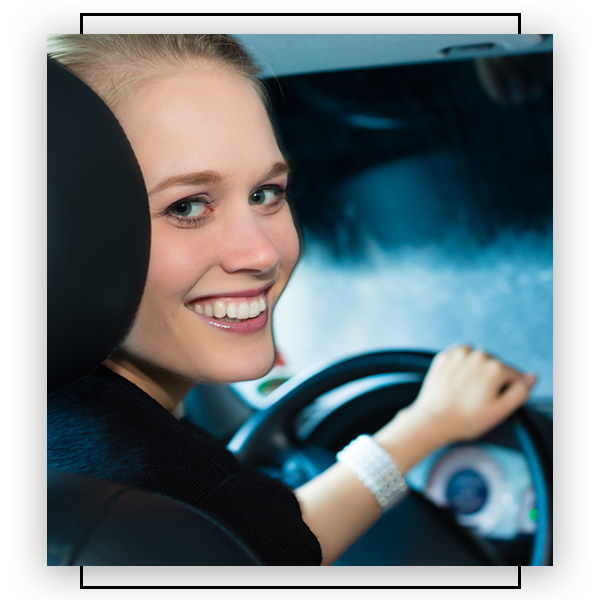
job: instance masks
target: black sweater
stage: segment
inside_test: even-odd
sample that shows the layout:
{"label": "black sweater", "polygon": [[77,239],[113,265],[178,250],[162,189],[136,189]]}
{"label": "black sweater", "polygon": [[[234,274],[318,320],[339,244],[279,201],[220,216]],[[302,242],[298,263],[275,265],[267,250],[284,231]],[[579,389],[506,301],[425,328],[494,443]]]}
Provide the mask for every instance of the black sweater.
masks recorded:
{"label": "black sweater", "polygon": [[292,491],[281,483],[245,469],[234,456],[204,431],[176,418],[137,386],[103,366],[86,376],[60,388],[48,396],[48,469],[84,474],[117,482],[136,488],[165,495],[198,508],[214,517],[239,537],[265,565],[319,565],[322,559],[319,543],[302,519],[299,505]]}

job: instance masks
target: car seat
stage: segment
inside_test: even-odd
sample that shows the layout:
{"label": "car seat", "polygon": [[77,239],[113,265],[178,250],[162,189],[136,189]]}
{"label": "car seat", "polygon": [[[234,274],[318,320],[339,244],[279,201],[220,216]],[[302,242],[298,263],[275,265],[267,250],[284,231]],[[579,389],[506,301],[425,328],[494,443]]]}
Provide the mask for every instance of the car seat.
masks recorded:
{"label": "car seat", "polygon": [[[104,103],[86,84],[53,60],[48,59],[48,392],[85,374],[109,357],[126,335],[140,303],[148,268],[150,245],[150,218],[144,181],[132,149],[116,118]],[[255,556],[222,525],[200,511],[177,501],[108,481],[75,474],[48,471],[47,532],[49,565],[260,565]]]}

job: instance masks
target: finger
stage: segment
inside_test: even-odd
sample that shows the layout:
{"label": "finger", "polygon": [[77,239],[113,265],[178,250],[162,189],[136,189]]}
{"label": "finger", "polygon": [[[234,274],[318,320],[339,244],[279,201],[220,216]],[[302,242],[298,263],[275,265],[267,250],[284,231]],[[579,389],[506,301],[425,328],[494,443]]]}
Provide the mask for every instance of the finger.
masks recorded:
{"label": "finger", "polygon": [[486,376],[493,382],[498,384],[498,386],[508,383],[516,377],[522,376],[522,373],[517,369],[507,364],[499,359],[494,355],[481,349],[477,349],[472,352],[469,358],[471,364],[471,368],[476,370],[478,374]]}
{"label": "finger", "polygon": [[457,373],[457,379],[466,383],[478,381],[491,393],[493,397],[497,396],[498,391],[503,384],[507,383],[518,374],[508,369],[499,361],[483,350],[477,349],[467,356]]}
{"label": "finger", "polygon": [[463,360],[469,356],[473,351],[472,346],[467,344],[458,344],[450,347],[444,351],[449,359],[455,362],[459,362]]}
{"label": "finger", "polygon": [[487,352],[481,348],[476,348],[471,354],[471,359],[481,364],[494,360],[500,362],[491,354]]}
{"label": "finger", "polygon": [[498,394],[499,398],[507,390],[512,383],[522,378],[530,391],[537,381],[536,375],[532,373],[523,374],[515,369],[502,364],[502,368],[499,372],[499,377],[503,380],[499,387]]}
{"label": "finger", "polygon": [[503,406],[507,414],[511,413],[528,400],[532,386],[532,378],[529,376],[520,376],[511,382],[506,389],[501,395],[498,404]]}
{"label": "finger", "polygon": [[432,370],[453,369],[457,363],[464,359],[472,350],[471,346],[463,344],[457,344],[451,346],[436,354],[433,360],[431,367]]}

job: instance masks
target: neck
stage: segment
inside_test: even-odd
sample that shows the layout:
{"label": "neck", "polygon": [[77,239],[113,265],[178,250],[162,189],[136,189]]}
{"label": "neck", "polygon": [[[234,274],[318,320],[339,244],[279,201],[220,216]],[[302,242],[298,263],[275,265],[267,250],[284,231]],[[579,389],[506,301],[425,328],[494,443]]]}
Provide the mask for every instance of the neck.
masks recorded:
{"label": "neck", "polygon": [[114,372],[135,384],[170,412],[174,411],[193,386],[193,382],[173,377],[169,374],[146,365],[140,366],[129,361],[125,358],[120,357],[116,360],[113,356],[105,361],[104,365]]}

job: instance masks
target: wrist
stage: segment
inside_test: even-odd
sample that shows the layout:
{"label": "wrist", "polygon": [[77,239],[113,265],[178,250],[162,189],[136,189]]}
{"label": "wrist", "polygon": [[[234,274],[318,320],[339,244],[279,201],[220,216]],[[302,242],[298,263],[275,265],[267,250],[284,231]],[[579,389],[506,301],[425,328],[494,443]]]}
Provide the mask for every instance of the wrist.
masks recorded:
{"label": "wrist", "polygon": [[445,427],[414,405],[410,406],[398,412],[390,422],[373,435],[373,439],[385,449],[394,459],[401,471],[405,473],[426,456],[440,447],[450,442],[447,438]]}
{"label": "wrist", "polygon": [[391,455],[387,452],[369,435],[360,435],[337,454],[336,459],[340,462],[345,464],[361,482],[374,495],[383,513],[397,504],[406,495],[408,488],[403,475],[399,470]]}

